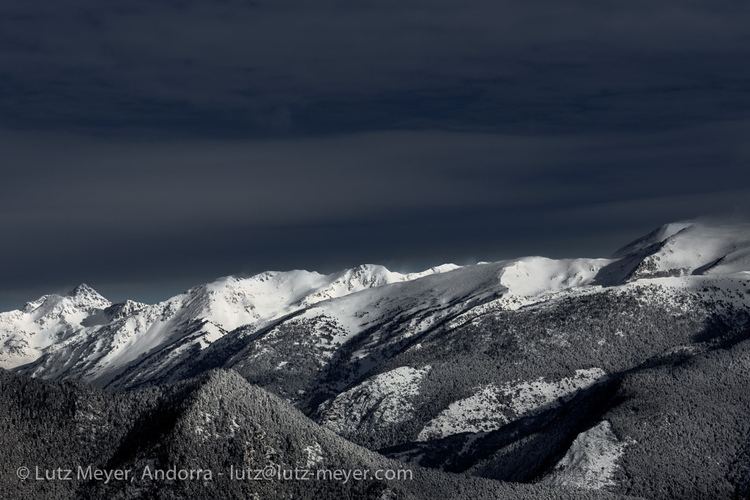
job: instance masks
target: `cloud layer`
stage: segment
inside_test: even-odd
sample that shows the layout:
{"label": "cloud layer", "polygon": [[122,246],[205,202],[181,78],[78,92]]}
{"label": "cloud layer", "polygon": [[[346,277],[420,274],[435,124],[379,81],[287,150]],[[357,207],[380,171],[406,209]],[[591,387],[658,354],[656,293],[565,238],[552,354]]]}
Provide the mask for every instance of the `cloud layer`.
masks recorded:
{"label": "cloud layer", "polygon": [[735,1],[692,1],[626,2],[483,0],[468,3],[455,0],[361,2],[284,0],[203,2],[184,0],[117,1],[63,0],[47,3],[9,0],[0,7],[2,111],[4,124],[13,127],[63,126],[97,130],[166,129],[205,134],[314,134],[397,127],[482,127],[513,132],[530,131],[672,126],[709,119],[737,117],[748,110],[748,37],[749,5]]}

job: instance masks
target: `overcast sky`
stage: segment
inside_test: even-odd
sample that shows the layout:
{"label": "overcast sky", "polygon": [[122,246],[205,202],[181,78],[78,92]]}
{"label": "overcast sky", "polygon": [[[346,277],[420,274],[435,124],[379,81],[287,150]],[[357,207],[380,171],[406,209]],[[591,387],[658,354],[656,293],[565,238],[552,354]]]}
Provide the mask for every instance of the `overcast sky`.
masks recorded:
{"label": "overcast sky", "polygon": [[665,222],[704,215],[747,216],[750,203],[750,3],[737,0],[560,1],[498,0],[261,1],[119,0],[2,1],[0,13],[0,309],[14,308],[44,292],[61,291],[84,280],[113,299],[157,300],[220,275],[276,269],[306,268],[330,271],[364,262],[379,262],[398,270],[412,270],[448,261],[464,263],[530,254],[554,256],[606,256],[633,238]]}

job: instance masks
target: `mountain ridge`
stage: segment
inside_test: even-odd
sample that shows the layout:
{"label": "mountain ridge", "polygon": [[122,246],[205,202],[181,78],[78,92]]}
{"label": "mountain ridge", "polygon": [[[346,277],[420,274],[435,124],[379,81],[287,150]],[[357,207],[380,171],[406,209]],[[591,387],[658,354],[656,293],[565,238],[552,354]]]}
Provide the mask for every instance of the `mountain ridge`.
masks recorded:
{"label": "mountain ridge", "polygon": [[[365,265],[328,275],[304,271],[268,272],[246,278],[227,277],[193,288],[156,306],[125,302],[75,316],[85,328],[64,333],[34,361],[14,368],[15,373],[44,379],[88,382],[113,394],[145,393],[212,377],[216,370],[234,371],[236,379],[266,391],[313,422],[357,445],[412,465],[505,482],[581,488],[596,494],[608,492],[652,498],[705,498],[714,490],[724,497],[750,489],[747,450],[741,444],[750,431],[740,416],[750,410],[746,393],[750,327],[750,229],[747,225],[711,226],[699,221],[666,225],[627,245],[610,258],[552,259],[537,256],[463,266],[444,266],[421,273],[395,274],[381,266]],[[728,395],[725,408],[720,395],[702,398],[717,380]],[[695,458],[707,453],[716,461],[706,468]]]}
{"label": "mountain ridge", "polygon": [[[361,291],[386,289],[381,303],[401,294],[400,284],[418,282],[448,273],[453,282],[441,288],[443,296],[429,299],[423,294],[406,300],[444,302],[455,286],[464,286],[464,294],[476,294],[475,300],[484,301],[483,296],[498,295],[488,301],[507,307],[522,307],[559,293],[589,293],[591,286],[615,287],[639,280],[697,275],[725,276],[750,271],[750,230],[747,225],[707,225],[702,222],[680,222],[667,224],[623,247],[611,258],[585,259],[550,259],[543,257],[528,257],[462,267],[448,264],[413,273],[396,273],[380,265],[366,264],[328,275],[307,271],[268,271],[250,276],[228,276],[197,286],[157,304],[144,304],[129,300],[121,304],[112,304],[85,283],[64,296],[49,295],[28,303],[23,309],[0,314],[0,367],[19,369],[28,374],[52,378],[80,378],[105,387],[131,367],[169,346],[177,358],[204,349],[231,332],[256,331],[293,312],[309,316],[315,311],[328,308],[327,320],[349,332],[333,342],[345,342],[367,325],[360,319],[361,307],[356,304]],[[475,269],[486,276],[477,281],[470,277]],[[410,310],[407,303],[396,303],[393,309]],[[471,291],[459,282],[475,280]],[[46,303],[53,313],[41,315]],[[374,312],[369,305],[366,313],[373,317]]]}
{"label": "mountain ridge", "polygon": [[[61,349],[65,356],[84,350],[88,359],[81,359],[75,373],[90,372],[88,377],[92,380],[102,377],[107,380],[105,363],[110,363],[116,373],[134,359],[165,343],[170,343],[183,336],[186,343],[206,346],[232,329],[249,324],[258,324],[318,302],[370,287],[412,279],[438,272],[444,272],[459,267],[448,264],[417,273],[405,274],[392,272],[381,266],[365,265],[328,275],[306,271],[268,271],[246,277],[228,276],[192,288],[183,293],[156,304],[144,304],[130,300],[114,305],[88,285],[81,284],[66,295],[46,295],[26,304],[23,309],[0,313],[0,367],[11,368],[32,363],[50,351]],[[111,337],[106,340],[108,352],[93,352],[82,344],[102,341],[99,334]],[[61,320],[46,327],[39,310],[46,306]],[[127,353],[116,355],[126,347]]]}

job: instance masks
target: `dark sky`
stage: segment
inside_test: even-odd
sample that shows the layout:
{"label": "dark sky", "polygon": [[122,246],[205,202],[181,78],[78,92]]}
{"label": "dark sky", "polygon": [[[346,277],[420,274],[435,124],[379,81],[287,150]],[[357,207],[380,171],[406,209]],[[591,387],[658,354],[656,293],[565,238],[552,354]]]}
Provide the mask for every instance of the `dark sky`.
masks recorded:
{"label": "dark sky", "polygon": [[2,0],[0,12],[0,310],[15,307],[40,294],[88,282],[112,298],[160,299],[218,275],[274,269],[306,268],[329,271],[363,262],[379,262],[401,271],[451,261],[463,263],[529,254],[556,256],[602,256],[663,222],[704,215],[745,216],[750,208],[750,3],[743,0],[558,0],[200,1],[180,0]]}

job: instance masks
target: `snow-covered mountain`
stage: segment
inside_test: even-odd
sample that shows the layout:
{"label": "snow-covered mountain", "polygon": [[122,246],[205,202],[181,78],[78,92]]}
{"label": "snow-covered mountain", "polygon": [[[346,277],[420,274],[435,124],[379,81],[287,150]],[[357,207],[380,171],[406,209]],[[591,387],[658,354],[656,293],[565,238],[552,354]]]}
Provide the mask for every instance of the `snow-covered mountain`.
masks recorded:
{"label": "snow-covered mountain", "polygon": [[[229,369],[291,403],[316,422],[355,443],[407,463],[494,479],[607,490],[651,498],[708,497],[712,488],[725,493],[750,486],[735,457],[750,456],[742,446],[750,428],[739,416],[748,407],[746,357],[750,333],[750,225],[684,222],[665,225],[619,250],[610,258],[552,259],[536,256],[460,267],[447,265],[412,274],[395,273],[381,266],[367,265],[328,275],[305,271],[267,272],[251,277],[224,277],[152,306],[131,301],[113,305],[84,285],[65,296],[48,296],[1,316],[0,362],[20,373],[48,379],[79,379],[113,390],[180,382],[216,369]],[[698,399],[712,387],[704,372],[720,378],[732,406],[719,411],[719,394],[705,408]],[[697,426],[723,430],[687,436],[682,429]],[[700,482],[673,479],[675,469],[702,478]],[[659,460],[650,458],[654,454],[645,439],[660,442]],[[711,455],[711,468],[692,457]],[[724,445],[718,448],[711,438],[718,435]],[[686,385],[675,385],[673,374]],[[692,403],[680,407],[680,397]]]}
{"label": "snow-covered mountain", "polygon": [[615,252],[616,262],[600,278],[600,283],[611,284],[639,279],[672,276],[703,275],[724,275],[747,271],[750,269],[750,224],[743,223],[727,224],[714,224],[690,222],[680,222],[665,225]]}
{"label": "snow-covered mountain", "polygon": [[295,388],[294,392],[303,391],[297,395],[280,388],[286,379],[312,383],[311,373],[321,373],[334,358],[341,360],[341,348],[354,349],[349,358],[356,361],[379,352],[385,357],[387,351],[469,310],[477,312],[483,307],[517,308],[539,296],[587,286],[593,282],[598,270],[611,261],[604,259],[554,260],[535,257],[517,260],[460,267],[440,267],[441,272],[420,273],[418,278],[365,289],[328,300],[322,300],[262,325],[250,324],[232,331],[211,349],[199,350],[175,346],[151,353],[124,371],[110,386],[122,388],[158,382],[179,380],[206,366],[231,366],[238,370],[246,365],[265,370],[266,376],[277,381],[281,392],[292,401],[305,394],[305,389]]}
{"label": "snow-covered mountain", "polygon": [[142,356],[168,345],[175,349],[204,348],[228,332],[240,326],[259,328],[272,320],[321,301],[338,297],[368,288],[409,280],[454,269],[459,266],[448,264],[417,273],[401,274],[377,265],[364,265],[327,275],[309,271],[265,272],[247,277],[230,276],[196,287],[163,302],[151,305],[130,301],[113,305],[87,285],[81,285],[66,295],[48,295],[29,303],[21,309],[0,314],[0,368],[12,368],[33,363],[22,371],[47,378],[78,378],[102,384],[107,382],[121,370]]}
{"label": "snow-covered mountain", "polygon": [[[750,269],[750,229],[748,225],[720,225],[692,222],[667,224],[619,250],[612,258],[558,260],[533,257],[461,267],[450,264],[415,273],[401,274],[377,265],[364,265],[327,275],[308,271],[266,272],[251,276],[228,276],[194,288],[160,303],[150,305],[131,301],[115,305],[84,284],[65,295],[48,295],[27,304],[23,309],[0,314],[0,367],[18,369],[24,373],[47,378],[78,378],[100,385],[126,387],[178,377],[205,357],[216,358],[218,352],[232,344],[233,357],[222,362],[238,366],[275,359],[288,348],[285,333],[296,328],[306,331],[299,354],[306,359],[296,364],[285,358],[276,362],[289,364],[288,372],[314,363],[323,370],[343,346],[354,351],[347,354],[353,361],[384,353],[446,322],[452,326],[495,310],[512,310],[564,296],[569,297],[612,289],[628,290],[629,283],[649,283],[679,295],[699,282],[697,276],[742,279]],[[203,352],[219,339],[225,339],[216,348]],[[257,341],[249,341],[262,332]]]}
{"label": "snow-covered mountain", "polygon": [[8,312],[0,313],[0,367],[12,368],[32,361],[39,357],[45,349],[58,345],[83,328],[84,322],[110,306],[111,303],[88,285],[82,284],[63,296],[56,294],[46,295],[26,304],[22,309]]}

